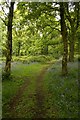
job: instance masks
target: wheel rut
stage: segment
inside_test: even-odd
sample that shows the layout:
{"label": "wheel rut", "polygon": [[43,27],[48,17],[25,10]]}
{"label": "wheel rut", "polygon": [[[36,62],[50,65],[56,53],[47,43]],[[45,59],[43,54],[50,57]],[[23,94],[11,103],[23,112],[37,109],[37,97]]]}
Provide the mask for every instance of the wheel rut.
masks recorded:
{"label": "wheel rut", "polygon": [[[35,91],[35,96],[34,94],[36,102],[35,104],[34,113],[35,113],[33,119],[36,120],[40,119],[45,118],[46,114],[46,109],[44,105],[46,92],[44,88],[43,82],[45,73],[46,73],[48,68],[50,68],[48,67],[52,65],[51,64],[47,64],[49,65],[44,66],[37,77],[35,83],[36,88]],[[9,105],[9,110],[10,116],[8,117],[12,117],[14,118],[17,116],[16,113],[17,115],[16,111],[16,107],[19,103],[21,99],[23,94],[30,84],[31,79],[30,81],[30,79],[26,77],[24,83],[23,84],[18,90],[15,96],[10,100]]]}
{"label": "wheel rut", "polygon": [[48,68],[48,66],[47,66],[43,68],[40,73],[37,77],[36,82],[36,96],[35,94],[36,100],[36,109],[35,112],[36,110],[35,119],[36,120],[39,118],[44,118],[45,116],[46,111],[44,106],[45,96],[45,92],[43,84],[43,79],[46,72]]}
{"label": "wheel rut", "polygon": [[24,83],[23,84],[18,90],[15,96],[10,100],[9,105],[9,110],[11,114],[11,118],[12,116],[15,117],[16,115],[14,114],[16,114],[15,110],[18,103],[19,103],[20,99],[22,96],[24,92],[27,88],[29,86],[30,82],[29,78],[26,77]]}

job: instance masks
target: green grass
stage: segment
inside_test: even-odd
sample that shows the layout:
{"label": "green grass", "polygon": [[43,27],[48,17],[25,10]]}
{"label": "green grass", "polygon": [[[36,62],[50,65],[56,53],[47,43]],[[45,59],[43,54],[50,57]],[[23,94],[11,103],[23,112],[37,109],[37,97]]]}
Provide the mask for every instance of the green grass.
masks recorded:
{"label": "green grass", "polygon": [[[61,71],[61,61],[57,61],[50,67],[49,67],[44,77],[44,79],[43,83],[45,94],[44,105],[43,105],[45,110],[46,108],[45,118],[77,118],[78,116],[78,103],[77,105],[78,97],[78,64],[76,61],[73,63],[68,63],[68,69],[69,71],[67,76],[65,77],[62,76]],[[12,64],[12,79],[3,81],[3,88],[2,92],[3,96],[3,117],[10,117],[11,115],[12,114],[8,112],[8,108],[9,106],[8,104],[10,100],[16,93],[16,92],[19,88],[19,87],[23,85],[25,80],[28,80],[25,78],[29,78],[30,82],[30,83],[26,89],[25,90],[21,98],[20,99],[19,104],[17,104],[15,109],[16,113],[16,116],[19,118],[33,118],[34,114],[35,116],[36,102],[35,93],[36,85],[36,81],[37,77],[40,73],[40,72],[47,64],[38,63],[24,64],[21,62],[16,62]]]}
{"label": "green grass", "polygon": [[2,81],[0,79],[0,120],[2,116],[2,82],[1,84]]}
{"label": "green grass", "polygon": [[2,63],[0,60],[0,119],[2,116],[2,65],[1,67]]}
{"label": "green grass", "polygon": [[34,110],[36,101],[35,98],[34,93],[35,95],[35,80],[33,79],[35,79],[34,77],[31,81],[30,85],[28,87],[24,92],[22,98],[21,98],[19,103],[16,107],[16,114],[17,112],[16,116],[20,118],[24,117],[25,118],[33,118],[34,114],[35,114]]}
{"label": "green grass", "polygon": [[[29,64],[18,63],[14,64],[12,66],[12,79],[10,80],[4,80],[3,83],[2,91],[3,97],[3,115],[4,117],[9,116],[11,115],[8,113],[8,106],[9,108],[8,104],[10,100],[16,93],[16,92],[21,85],[22,87],[22,85],[27,77],[29,78],[31,82],[27,91],[26,90],[26,95],[32,91],[36,90],[35,89],[34,85],[35,79],[39,73],[40,71],[45,65],[39,64],[40,63],[31,64],[27,65]],[[21,105],[22,105],[23,107],[23,104],[19,105],[20,106],[17,106],[16,110],[18,110],[18,107],[19,109]],[[28,103],[32,108],[31,102],[30,104],[30,100],[29,99]],[[27,96],[24,98],[24,102],[26,100],[29,98],[26,98]],[[24,114],[22,113],[21,115],[24,115],[26,113],[24,111]],[[25,104],[27,103],[23,102]],[[31,114],[31,112],[28,113]],[[20,113],[19,111],[18,113]],[[20,116],[20,114],[18,115]],[[32,103],[33,105],[33,102]]]}
{"label": "green grass", "polygon": [[46,96],[48,96],[45,101],[45,105],[47,110],[47,117],[51,117],[66,118],[77,118],[78,116],[78,64],[77,62],[73,63],[69,63],[68,66],[69,72],[67,76],[65,77],[64,78],[61,74],[61,62],[59,62],[55,63],[50,69],[49,68],[45,76],[44,84],[46,91],[47,91]]}

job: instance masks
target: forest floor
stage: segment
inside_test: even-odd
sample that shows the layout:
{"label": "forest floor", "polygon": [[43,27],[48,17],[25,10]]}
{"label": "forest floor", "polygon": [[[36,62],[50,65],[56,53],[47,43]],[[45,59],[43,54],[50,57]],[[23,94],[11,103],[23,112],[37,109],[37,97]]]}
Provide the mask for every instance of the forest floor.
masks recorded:
{"label": "forest floor", "polygon": [[[74,118],[77,117],[78,112],[77,103],[77,99],[78,89],[76,85],[77,85],[77,66],[76,68],[77,62],[71,64],[74,64],[74,70],[71,74],[71,76],[69,72],[69,77],[67,76],[66,78],[62,77],[59,70],[60,70],[60,61],[53,65],[53,63],[44,64],[40,64],[36,63],[28,65],[22,64],[17,64],[13,65],[12,72],[13,78],[10,82],[10,80],[7,80],[3,81],[3,118],[31,118],[35,120],[36,120],[39,118],[68,118],[68,115],[70,118]],[[66,89],[69,92],[64,95],[65,94],[63,94]],[[70,67],[72,67],[73,65],[69,64]],[[70,80],[70,81],[63,82],[66,80]],[[56,76],[57,74],[58,78]],[[72,79],[72,82],[71,80],[69,79]],[[75,87],[75,88],[73,87],[74,85]],[[66,111],[67,108],[67,113]],[[74,73],[74,77],[73,75]],[[62,88],[61,86],[62,84]],[[69,101],[68,99],[69,97]]]}
{"label": "forest floor", "polygon": [[[45,67],[44,66],[42,70],[41,70],[39,75],[37,76],[36,81],[36,89],[35,94],[36,104],[36,108],[34,112],[36,113],[34,116],[35,120],[37,118],[44,118],[45,114],[45,110],[43,110],[43,106],[44,98],[45,94],[43,86],[43,79],[47,69],[48,69],[48,66]],[[24,78],[28,80],[23,83],[23,84],[18,90],[16,94],[11,100],[9,104],[10,115],[13,117],[15,117],[16,113],[15,109],[17,104],[18,104],[19,101],[23,94],[26,89],[27,91],[27,88],[30,83],[30,82],[29,78]],[[31,96],[30,94],[29,97]]]}

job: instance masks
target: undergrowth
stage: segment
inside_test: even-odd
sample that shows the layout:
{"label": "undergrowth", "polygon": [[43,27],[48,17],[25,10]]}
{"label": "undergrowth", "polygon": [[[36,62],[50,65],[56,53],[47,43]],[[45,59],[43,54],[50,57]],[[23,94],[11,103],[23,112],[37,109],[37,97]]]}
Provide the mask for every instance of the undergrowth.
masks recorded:
{"label": "undergrowth", "polygon": [[[46,91],[47,91],[46,96],[49,96],[46,99],[45,104],[47,111],[47,117],[51,117],[51,118],[55,116],[56,118],[56,113],[58,118],[77,118],[78,116],[78,63],[76,62],[72,63],[68,63],[68,75],[65,77],[61,75],[61,61],[56,62],[51,68],[49,68],[45,76],[44,84]],[[50,109],[47,109],[48,108]]]}
{"label": "undergrowth", "polygon": [[[53,65],[50,67],[48,69],[45,75],[44,74],[43,86],[45,93],[44,106],[43,104],[45,111],[46,109],[44,118],[77,118],[78,116],[78,63],[76,59],[75,62],[71,63],[68,63],[68,74],[66,77],[62,76],[61,69],[61,60],[57,60],[56,62],[54,61]],[[6,79],[6,80],[3,81],[3,88],[2,92],[3,96],[3,117],[7,117],[11,116],[11,112],[10,114],[8,110],[9,106],[9,103],[10,99],[14,96],[19,88],[23,85],[26,80],[27,82],[27,78],[29,78],[30,82],[29,86],[28,87],[24,92],[22,96],[18,105],[17,104],[15,110],[18,118],[20,117],[29,118],[33,118],[34,114],[35,114],[35,110],[34,110],[36,107],[35,103],[36,103],[35,95],[35,91],[36,79],[40,72],[47,64],[37,63],[38,62],[33,62],[29,64],[24,63],[24,64],[20,61],[17,62],[13,62],[12,65],[12,76],[11,80]]]}
{"label": "undergrowth", "polygon": [[[3,103],[3,108],[2,106],[3,110],[2,109],[3,113],[3,117],[9,117],[11,116],[8,110],[9,106],[10,99],[12,99],[15,95],[18,89],[23,85],[26,80],[27,83],[28,78],[31,82],[31,84],[30,84],[28,89],[30,88],[33,92],[34,90],[34,86],[33,88],[34,81],[39,72],[43,66],[44,65],[38,64],[40,63],[32,64],[27,65],[29,64],[18,63],[14,63],[16,64],[13,64],[12,69],[12,79],[8,80],[9,79],[4,80],[2,84],[3,84],[2,87],[2,97],[3,95],[2,99]],[[17,106],[16,111],[17,113],[17,110],[19,111],[23,109],[17,109],[19,108],[17,107],[21,108],[20,107],[22,104],[21,105]],[[27,96],[24,98],[24,101],[28,99]],[[28,102],[29,106],[32,107],[30,104],[31,104],[29,100]],[[29,90],[25,91],[27,92],[26,94],[28,94],[28,93]],[[24,116],[25,113],[24,111],[24,114],[20,114],[23,116]],[[28,113],[31,114],[31,112]],[[18,114],[17,115],[18,117]]]}
{"label": "undergrowth", "polygon": [[27,64],[34,62],[39,62],[44,63],[50,61],[54,59],[52,56],[48,55],[47,56],[45,55],[41,55],[33,56],[29,55],[31,56],[21,56],[15,57],[14,55],[12,61],[20,61],[24,63],[29,63]]}

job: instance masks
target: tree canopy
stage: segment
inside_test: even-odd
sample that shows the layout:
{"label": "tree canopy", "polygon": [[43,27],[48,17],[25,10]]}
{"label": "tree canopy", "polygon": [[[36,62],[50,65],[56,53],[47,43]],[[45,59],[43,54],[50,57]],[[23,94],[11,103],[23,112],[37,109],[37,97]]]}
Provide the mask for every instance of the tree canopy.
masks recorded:
{"label": "tree canopy", "polygon": [[[78,48],[77,50],[78,44],[79,34],[80,28],[79,30],[80,22],[80,3],[78,2],[42,2],[44,3],[38,2],[19,2],[15,3],[13,2],[7,3],[9,2],[5,2],[0,4],[1,9],[0,16],[1,14],[2,26],[1,30],[2,32],[2,42],[1,40],[2,48],[2,54],[3,56],[7,55],[6,58],[6,72],[9,67],[10,67],[12,56],[16,56],[41,55],[51,55],[55,58],[59,58],[63,56],[62,61],[62,70],[64,75],[66,75],[68,70],[67,69],[67,65],[68,59],[69,57],[69,61],[74,61],[74,58],[75,54],[78,54]],[[15,6],[15,9],[13,9],[13,6]],[[13,22],[12,20],[13,18]],[[11,29],[10,27],[11,25]]]}

